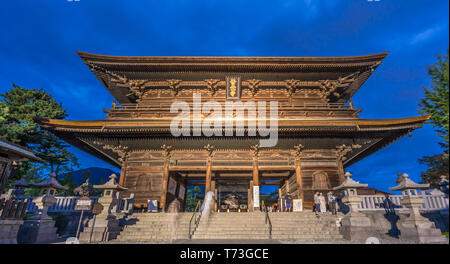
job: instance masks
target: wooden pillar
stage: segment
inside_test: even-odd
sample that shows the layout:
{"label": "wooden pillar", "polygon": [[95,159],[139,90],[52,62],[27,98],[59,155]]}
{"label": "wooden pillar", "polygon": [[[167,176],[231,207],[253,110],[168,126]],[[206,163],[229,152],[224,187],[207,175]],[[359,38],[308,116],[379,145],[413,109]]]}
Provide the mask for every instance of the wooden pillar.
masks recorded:
{"label": "wooden pillar", "polygon": [[255,186],[259,186],[259,173],[258,162],[257,158],[254,158],[253,161],[253,183]]}
{"label": "wooden pillar", "polygon": [[301,169],[301,162],[299,157],[297,157],[296,160],[296,178],[298,186],[299,194],[299,199],[304,199],[303,190],[302,180]]}
{"label": "wooden pillar", "polygon": [[217,197],[216,182],[215,180],[211,180],[211,184],[210,189],[214,194],[214,200],[211,202],[213,203],[211,208],[215,213],[217,210]]}
{"label": "wooden pillar", "polygon": [[165,212],[166,202],[167,191],[169,175],[169,161],[167,158],[165,162],[164,161],[163,176],[162,190],[160,206],[162,211]]}
{"label": "wooden pillar", "polygon": [[205,196],[207,192],[211,190],[212,163],[212,158],[214,155],[214,146],[212,146],[209,144],[205,146],[204,147],[204,148],[207,152],[207,166],[206,170],[205,189]]}
{"label": "wooden pillar", "polygon": [[125,160],[122,164],[121,172],[119,181],[119,185],[124,186],[126,174],[127,162],[127,160]]}
{"label": "wooden pillar", "polygon": [[[254,186],[260,186],[259,181],[259,174],[258,161],[257,157],[254,157],[253,160],[253,184],[251,192],[252,192],[253,202],[254,200],[253,194],[254,194],[253,190]],[[253,207],[257,210],[259,207],[259,203],[258,206]],[[252,201],[252,207],[254,206]]]}
{"label": "wooden pillar", "polygon": [[342,184],[345,180],[345,178],[344,173],[345,175],[343,164],[342,159],[338,159],[338,166],[339,172],[340,184]]}
{"label": "wooden pillar", "polygon": [[282,212],[284,207],[282,200],[283,196],[282,188],[285,182],[284,180],[280,180],[279,188],[278,193],[279,191],[279,195],[278,208],[279,212]]}
{"label": "wooden pillar", "polygon": [[211,178],[212,170],[211,172],[212,166],[212,161],[210,157],[208,157],[207,162],[206,176],[205,185],[205,194],[211,190]]}
{"label": "wooden pillar", "polygon": [[254,211],[253,204],[253,187],[254,185],[253,180],[250,180],[249,184],[248,197],[248,210],[249,212],[253,212]]}
{"label": "wooden pillar", "polygon": [[0,170],[0,194],[2,194],[3,193],[7,183],[9,177],[11,172],[12,162],[11,160],[5,160],[4,163],[7,163],[4,166],[3,170]]}

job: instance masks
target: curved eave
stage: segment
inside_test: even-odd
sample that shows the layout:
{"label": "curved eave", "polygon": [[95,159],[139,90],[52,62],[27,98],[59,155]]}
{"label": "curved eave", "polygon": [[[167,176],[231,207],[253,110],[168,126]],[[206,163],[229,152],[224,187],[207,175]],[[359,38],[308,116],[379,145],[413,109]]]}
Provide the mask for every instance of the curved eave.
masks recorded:
{"label": "curved eave", "polygon": [[[371,146],[366,149],[354,153],[344,162],[344,166],[347,167],[394,142],[411,131],[422,126],[424,122],[428,120],[431,116],[418,116],[416,117],[393,119],[366,119],[344,120],[279,120],[279,126],[278,128],[280,136],[297,137],[338,136],[337,135],[349,137],[361,135],[382,135],[382,140]],[[129,135],[150,137],[170,137],[170,120],[106,120],[78,121],[46,119],[35,118],[38,123],[44,128],[52,131],[57,135],[71,144],[115,166],[120,167],[120,163],[116,157],[112,156],[101,149],[80,139],[80,137],[103,137],[114,138],[129,137]]]}
{"label": "curved eave", "polygon": [[[43,127],[56,129],[63,128],[67,131],[81,132],[84,130],[99,130],[99,132],[107,132],[112,129],[115,130],[125,130],[135,128],[145,129],[146,128],[165,128],[169,129],[171,121],[170,119],[149,120],[114,120],[106,119],[102,120],[80,121],[66,120],[46,119],[36,118],[36,121],[42,125]],[[421,124],[428,120],[430,116],[419,116],[415,117],[394,119],[362,119],[340,120],[305,120],[287,119],[278,120],[278,128],[284,128],[319,127],[338,127],[347,126],[358,127],[359,130],[366,129],[404,125]]]}
{"label": "curved eave", "polygon": [[15,156],[19,157],[24,158],[33,162],[45,163],[46,161],[36,156],[36,152],[27,148],[20,146],[10,142],[6,141],[0,139],[0,152],[3,152]]}
{"label": "curved eave", "polygon": [[381,61],[386,57],[389,52],[384,52],[375,54],[358,56],[336,57],[226,57],[174,56],[116,56],[95,54],[77,51],[78,55],[85,61],[100,63],[133,64],[141,64],[150,63],[171,65],[172,64],[243,64],[283,64],[287,63],[300,64],[313,64],[317,63],[321,64],[336,63],[355,63]]}
{"label": "curved eave", "polygon": [[[187,73],[189,78],[189,73],[199,72],[203,74],[210,73],[209,78],[222,78],[225,73],[251,73],[256,79],[268,73],[282,73],[290,76],[285,78],[297,78],[302,79],[301,74],[306,73],[320,73],[323,79],[335,79],[338,72],[340,77],[353,73],[359,73],[357,78],[353,82],[339,98],[332,98],[333,101],[346,102],[370,76],[375,68],[379,66],[388,53],[386,52],[368,55],[343,57],[182,57],[141,57],[100,55],[76,51],[85,64],[90,68],[105,88],[121,103],[135,103],[135,98],[128,96],[129,92],[126,87],[118,86],[111,83],[109,74],[113,73],[128,79],[144,79],[149,80],[162,78],[161,74],[169,74],[174,75]],[[98,70],[92,70],[95,65]]]}

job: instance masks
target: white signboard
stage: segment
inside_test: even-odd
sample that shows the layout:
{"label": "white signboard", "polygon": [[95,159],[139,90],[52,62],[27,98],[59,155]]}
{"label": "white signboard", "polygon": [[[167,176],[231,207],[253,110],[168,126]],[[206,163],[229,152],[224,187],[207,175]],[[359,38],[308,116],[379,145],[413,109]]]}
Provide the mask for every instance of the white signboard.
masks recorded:
{"label": "white signboard", "polygon": [[293,199],[293,210],[294,212],[299,211],[303,211],[303,208],[302,199]]}
{"label": "white signboard", "polygon": [[82,197],[76,201],[75,210],[90,210],[92,202],[88,197]]}
{"label": "white signboard", "polygon": [[259,190],[259,186],[253,186],[253,206],[256,207],[260,207],[260,203]]}

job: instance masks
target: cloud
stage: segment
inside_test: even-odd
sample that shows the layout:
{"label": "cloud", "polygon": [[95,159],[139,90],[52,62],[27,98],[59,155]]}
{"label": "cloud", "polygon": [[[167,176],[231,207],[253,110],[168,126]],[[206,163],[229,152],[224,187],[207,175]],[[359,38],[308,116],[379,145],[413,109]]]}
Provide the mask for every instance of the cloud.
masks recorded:
{"label": "cloud", "polygon": [[438,35],[445,27],[441,25],[436,25],[436,26],[429,28],[419,33],[414,35],[410,42],[411,45],[415,45],[428,40]]}

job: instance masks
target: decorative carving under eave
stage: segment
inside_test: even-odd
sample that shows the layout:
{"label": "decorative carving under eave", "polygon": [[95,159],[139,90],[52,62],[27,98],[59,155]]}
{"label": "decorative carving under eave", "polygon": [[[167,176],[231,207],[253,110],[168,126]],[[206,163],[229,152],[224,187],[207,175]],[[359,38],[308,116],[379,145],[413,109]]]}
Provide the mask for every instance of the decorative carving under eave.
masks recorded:
{"label": "decorative carving under eave", "polygon": [[126,95],[128,96],[134,94],[138,99],[137,98],[137,102],[141,101],[141,100],[145,93],[146,88],[146,84],[149,82],[146,80],[129,80],[126,85],[127,85],[130,91],[130,93]]}
{"label": "decorative carving under eave", "polygon": [[260,156],[260,148],[259,144],[257,144],[250,147],[250,149],[251,153],[254,159],[255,158],[256,158]]}
{"label": "decorative carving under eave", "polygon": [[119,157],[118,156],[118,161],[122,163],[127,159],[129,155],[128,146],[116,145],[110,145],[102,143],[103,142],[94,141],[93,143],[97,145],[102,146],[102,148],[106,150],[110,150],[117,154]]}
{"label": "decorative carving under eave", "polygon": [[172,149],[173,147],[169,145],[164,144],[164,145],[161,146],[162,151],[163,153],[163,157],[166,159],[170,159],[170,158],[172,155]]}
{"label": "decorative carving under eave", "polygon": [[340,77],[336,80],[319,80],[319,86],[322,90],[318,94],[324,99],[328,99],[329,96],[332,95],[338,98],[340,94],[336,91],[338,87],[339,88],[346,87],[350,85],[351,83],[355,81],[355,80],[359,74],[359,72],[355,72],[347,76],[341,77]]}
{"label": "decorative carving under eave", "polygon": [[174,79],[170,79],[168,80],[167,81],[168,85],[171,90],[173,91],[174,95],[177,95],[179,91],[179,87],[180,87],[182,81],[180,80]]}
{"label": "decorative carving under eave", "polygon": [[347,154],[354,149],[358,149],[362,147],[362,146],[358,144],[354,144],[350,146],[343,144],[344,145],[337,146],[336,149],[336,156],[338,159],[343,161],[347,159],[345,156]]}
{"label": "decorative carving under eave", "polygon": [[207,87],[211,92],[212,95],[216,95],[215,94],[218,89],[219,84],[221,80],[217,79],[206,79],[204,80],[205,82]]}
{"label": "decorative carving under eave", "polygon": [[210,158],[214,157],[215,153],[215,147],[209,144],[205,146],[204,145],[204,149],[207,151],[208,159],[212,159]]}
{"label": "decorative carving under eave", "polygon": [[251,79],[246,81],[249,89],[253,97],[254,96],[255,96],[258,91],[259,86],[261,82],[261,80],[253,79]]}
{"label": "decorative carving under eave", "polygon": [[109,81],[117,85],[117,84],[120,85],[128,87],[130,91],[131,92],[127,94],[127,96],[134,95],[138,98],[137,101],[141,101],[140,100],[145,93],[146,85],[152,81],[146,80],[131,80],[124,76],[115,73],[105,69],[97,65],[93,64],[88,64],[89,68],[95,73],[95,72],[99,72],[105,74],[109,76]]}
{"label": "decorative carving under eave", "polygon": [[304,149],[304,146],[301,144],[297,144],[299,145],[295,145],[294,148],[295,149],[294,156],[297,158],[299,158],[301,155]]}
{"label": "decorative carving under eave", "polygon": [[291,79],[289,80],[285,80],[285,85],[287,89],[288,95],[291,96],[294,94],[300,83],[300,81],[299,80]]}

